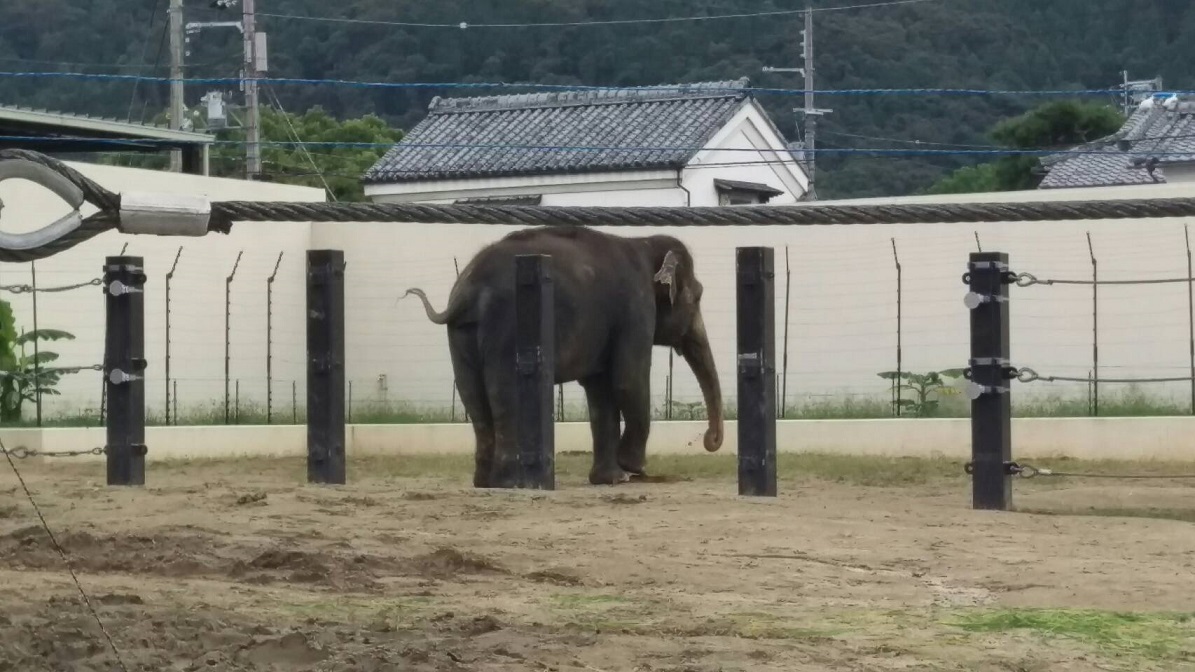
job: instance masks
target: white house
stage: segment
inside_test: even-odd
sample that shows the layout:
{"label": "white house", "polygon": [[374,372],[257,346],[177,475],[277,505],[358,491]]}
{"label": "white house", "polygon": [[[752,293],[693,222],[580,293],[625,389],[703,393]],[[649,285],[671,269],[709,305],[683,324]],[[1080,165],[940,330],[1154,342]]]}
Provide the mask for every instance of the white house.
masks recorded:
{"label": "white house", "polygon": [[789,204],[802,200],[808,189],[808,176],[776,126],[748,90],[748,79],[617,90],[573,91],[464,98],[434,98],[427,116],[363,175],[366,195],[378,202],[466,203],[494,202],[546,205],[693,206],[752,204]]}

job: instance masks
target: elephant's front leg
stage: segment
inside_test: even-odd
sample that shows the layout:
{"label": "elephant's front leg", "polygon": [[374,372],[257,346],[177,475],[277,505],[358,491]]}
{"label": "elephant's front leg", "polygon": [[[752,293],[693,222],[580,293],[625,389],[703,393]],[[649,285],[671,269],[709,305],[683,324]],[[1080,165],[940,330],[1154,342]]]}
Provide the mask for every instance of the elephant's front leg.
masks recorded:
{"label": "elephant's front leg", "polygon": [[619,372],[619,379],[616,383],[615,396],[624,423],[623,432],[617,448],[617,462],[622,470],[634,476],[646,476],[645,468],[646,460],[646,444],[649,436],[651,415],[650,396],[650,371],[646,366],[627,366]]}
{"label": "elephant's front leg", "polygon": [[614,484],[627,481],[629,477],[618,465],[616,451],[619,438],[619,413],[610,379],[605,375],[600,375],[593,378],[580,381],[587,397],[594,451],[593,464],[589,477],[591,484]]}

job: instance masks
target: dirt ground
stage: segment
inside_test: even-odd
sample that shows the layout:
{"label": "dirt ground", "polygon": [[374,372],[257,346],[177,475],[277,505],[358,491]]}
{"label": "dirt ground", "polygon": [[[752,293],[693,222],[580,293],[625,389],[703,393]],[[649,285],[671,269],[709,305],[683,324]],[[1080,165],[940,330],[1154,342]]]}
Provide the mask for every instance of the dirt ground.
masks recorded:
{"label": "dirt ground", "polygon": [[[714,672],[720,670],[916,670],[1049,671],[1195,669],[1195,528],[1195,481],[1018,480],[1016,504],[1040,513],[972,511],[968,481],[956,467],[904,468],[905,478],[885,479],[883,465],[783,479],[779,498],[738,498],[731,460],[673,482],[594,487],[584,483],[584,459],[563,458],[556,492],[473,490],[463,461],[425,465],[421,473],[399,473],[382,459],[353,463],[347,487],[307,486],[301,460],[151,464],[144,489],[107,488],[102,463],[23,460],[17,465],[128,670],[322,671],[546,670]],[[6,462],[0,465],[0,671],[120,670],[110,646]],[[1141,517],[1147,511],[1169,511],[1172,519]]]}

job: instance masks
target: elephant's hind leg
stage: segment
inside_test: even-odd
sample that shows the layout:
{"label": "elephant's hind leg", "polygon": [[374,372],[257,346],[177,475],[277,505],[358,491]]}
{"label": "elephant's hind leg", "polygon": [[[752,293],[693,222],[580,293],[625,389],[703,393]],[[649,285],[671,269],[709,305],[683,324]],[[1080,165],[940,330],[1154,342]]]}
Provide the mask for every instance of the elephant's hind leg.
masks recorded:
{"label": "elephant's hind leg", "polygon": [[492,411],[484,386],[484,378],[479,359],[475,353],[465,354],[471,339],[475,339],[475,335],[470,333],[452,334],[450,342],[450,350],[457,389],[475,432],[475,463],[474,486],[481,488],[490,487],[495,447],[495,429]]}

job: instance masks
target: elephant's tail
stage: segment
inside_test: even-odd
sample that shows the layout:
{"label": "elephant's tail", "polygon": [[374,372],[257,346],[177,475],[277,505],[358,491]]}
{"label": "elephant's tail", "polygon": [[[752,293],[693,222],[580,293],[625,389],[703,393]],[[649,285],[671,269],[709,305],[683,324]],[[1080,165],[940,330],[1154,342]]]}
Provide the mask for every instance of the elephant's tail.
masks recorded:
{"label": "elephant's tail", "polygon": [[436,312],[423,290],[416,288],[410,288],[405,293],[402,298],[404,298],[408,295],[413,294],[417,296],[422,302],[426,313],[428,317],[433,323],[442,325],[447,323],[451,317],[452,309],[451,303],[443,312]]}

